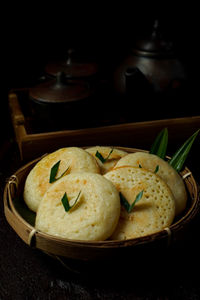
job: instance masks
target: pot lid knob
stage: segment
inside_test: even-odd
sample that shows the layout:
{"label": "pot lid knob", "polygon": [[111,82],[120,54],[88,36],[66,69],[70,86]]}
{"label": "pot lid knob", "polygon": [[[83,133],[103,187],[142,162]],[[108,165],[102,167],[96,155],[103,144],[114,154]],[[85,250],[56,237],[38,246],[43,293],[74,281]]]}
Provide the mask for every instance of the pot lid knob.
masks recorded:
{"label": "pot lid knob", "polygon": [[73,79],[85,79],[93,76],[97,74],[98,72],[98,67],[97,63],[80,59],[81,58],[78,59],[75,49],[71,48],[70,47],[67,51],[67,56],[65,59],[53,61],[48,63],[45,68],[46,73],[50,75],[55,77],[60,71],[64,72],[67,77]]}
{"label": "pot lid knob", "polygon": [[134,52],[139,52],[136,54],[139,54],[149,56],[158,56],[160,55],[169,56],[173,54],[173,43],[164,37],[159,20],[155,19],[151,33],[144,38],[137,41],[135,45]]}
{"label": "pot lid knob", "polygon": [[64,85],[65,87],[67,83],[66,78],[66,76],[64,72],[61,71],[57,73],[55,82],[54,86],[58,88],[60,88]]}
{"label": "pot lid knob", "polygon": [[76,51],[72,48],[69,48],[67,52],[67,56],[66,65],[71,65],[73,62],[73,55],[75,52]]}

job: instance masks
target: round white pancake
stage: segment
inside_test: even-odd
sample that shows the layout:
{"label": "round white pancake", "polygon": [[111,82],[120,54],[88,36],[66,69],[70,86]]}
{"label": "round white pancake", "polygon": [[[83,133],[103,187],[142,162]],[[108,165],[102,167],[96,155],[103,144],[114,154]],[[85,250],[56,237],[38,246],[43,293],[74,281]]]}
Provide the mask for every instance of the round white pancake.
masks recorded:
{"label": "round white pancake", "polygon": [[[119,194],[114,185],[108,180],[101,175],[97,174],[81,172],[83,173],[69,174],[58,181],[47,191],[39,205],[36,218],[36,229],[49,234],[52,235],[64,238],[78,240],[106,240],[113,232],[117,225],[120,213],[120,201]],[[80,191],[80,196],[74,207],[70,211],[66,212],[62,203],[61,200],[65,192],[66,192],[70,204],[74,202]]]}
{"label": "round white pancake", "polygon": [[[126,155],[127,155],[127,152],[123,150],[118,149],[106,146],[96,146],[88,148],[87,147],[86,151],[93,155],[95,158],[100,168],[101,174],[104,174],[111,170],[116,164],[119,160],[120,159]],[[108,157],[109,154],[109,158],[103,163],[97,156],[96,158],[96,153],[97,151],[102,155],[104,159]],[[111,150],[113,152],[110,154]]]}
{"label": "round white pancake", "polygon": [[139,193],[143,190],[143,196],[135,205],[132,211],[129,214],[122,205],[121,208],[121,213],[118,225],[115,231],[111,237],[111,239],[115,239],[120,240],[141,237],[157,232],[169,226],[173,221],[175,213],[175,204],[173,194],[165,182],[156,174],[146,170],[134,167],[123,167],[116,168],[103,176],[113,182],[119,192],[125,197],[129,204],[133,203]]}
{"label": "round white pancake", "polygon": [[27,177],[25,184],[24,191],[24,200],[30,209],[36,212],[39,204],[43,196],[48,189],[53,183],[49,183],[51,169],[60,159],[60,164],[56,178],[58,178],[69,166],[69,168],[66,174],[83,171],[86,171],[94,173],[101,173],[95,159],[89,153],[82,149],[77,147],[69,147],[67,148],[62,148],[46,156],[39,161],[30,172]]}
{"label": "round white pancake", "polygon": [[180,214],[185,208],[186,206],[187,199],[187,195],[185,187],[183,180],[173,167],[170,166],[168,162],[153,154],[142,152],[134,152],[136,153],[131,153],[129,154],[125,157],[119,160],[117,164],[116,163],[116,167],[123,166],[129,166],[140,167],[148,170],[154,173],[158,165],[158,170],[156,174],[160,176],[167,184],[171,190],[174,196],[175,200],[176,211],[176,215]]}

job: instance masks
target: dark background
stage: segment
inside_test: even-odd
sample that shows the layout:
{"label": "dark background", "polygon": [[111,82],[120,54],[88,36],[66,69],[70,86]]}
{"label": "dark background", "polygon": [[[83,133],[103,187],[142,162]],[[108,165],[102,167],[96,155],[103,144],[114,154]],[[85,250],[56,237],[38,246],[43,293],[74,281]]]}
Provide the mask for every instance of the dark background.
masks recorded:
{"label": "dark background", "polygon": [[107,67],[117,64],[138,37],[150,32],[155,19],[159,20],[163,32],[165,36],[173,41],[178,57],[182,59],[187,66],[191,76],[194,71],[196,71],[198,59],[198,20],[189,13],[184,15],[181,7],[179,13],[174,13],[173,9],[166,15],[161,15],[154,13],[148,13],[148,8],[144,5],[145,13],[138,9],[123,5],[117,9],[114,6],[112,11],[97,5],[94,9],[87,11],[81,9],[72,11],[65,9],[66,15],[62,12],[59,16],[55,10],[55,15],[39,11],[26,13],[12,12],[10,18],[13,18],[7,32],[6,55],[7,53],[8,86],[22,85],[35,78],[43,69],[43,67],[47,61],[53,58],[63,57],[69,47],[72,47],[86,53],[95,60]]}
{"label": "dark background", "polygon": [[[1,58],[5,64],[5,71],[0,108],[2,112],[0,123],[1,127],[9,118],[7,112],[7,94],[9,90],[14,87],[24,87],[34,83],[43,72],[46,63],[53,59],[66,57],[67,49],[72,47],[97,62],[103,69],[105,74],[111,72],[120,62],[134,43],[137,38],[149,33],[152,29],[155,18],[159,20],[164,36],[172,40],[177,57],[182,60],[187,70],[189,89],[185,99],[178,99],[178,105],[188,106],[194,105],[198,107],[198,100],[199,90],[198,85],[199,65],[198,30],[199,28],[198,17],[195,17],[195,7],[191,10],[186,6],[181,5],[177,8],[174,6],[165,6],[164,4],[162,9],[158,9],[144,3],[140,5],[131,2],[128,4],[121,2],[114,5],[101,2],[90,4],[71,3],[67,2],[65,6],[58,5],[42,7],[35,4],[28,7],[10,6],[7,10],[7,18],[4,27],[5,42],[3,44],[5,47],[5,55]],[[5,134],[5,128],[0,130],[3,137]],[[194,114],[198,114],[198,109],[194,108]]]}
{"label": "dark background", "polygon": [[35,77],[49,58],[60,56],[66,53],[66,49],[71,46],[77,48],[84,49],[96,58],[102,60],[107,64],[118,61],[126,49],[131,46],[135,38],[143,33],[147,33],[150,29],[154,20],[159,18],[164,34],[172,39],[177,50],[179,56],[185,61],[189,68],[193,68],[195,63],[194,59],[198,57],[198,36],[199,24],[195,6],[192,7],[186,4],[163,5],[160,8],[155,5],[144,2],[139,4],[133,1],[126,2],[120,1],[118,3],[112,4],[105,1],[89,2],[80,3],[75,1],[71,2],[68,1],[62,4],[46,4],[40,5],[35,2],[30,1],[28,6],[17,4],[8,4],[5,11],[6,16],[3,26],[3,35],[5,35],[5,43],[4,41],[7,68],[9,75],[7,79],[8,83],[8,87],[15,85],[23,85],[26,81]]}
{"label": "dark background", "polygon": [[33,5],[26,7],[13,7],[13,5],[7,9],[7,19],[4,25],[5,44],[5,51],[6,73],[6,84],[7,88],[26,85],[32,80],[36,79],[41,73],[46,63],[53,58],[63,57],[70,46],[80,50],[80,52],[84,52],[102,65],[109,69],[120,61],[134,42],[137,37],[150,32],[155,18],[160,21],[164,35],[173,41],[178,57],[182,59],[187,67],[191,81],[196,78],[198,71],[198,36],[199,24],[197,15],[195,17],[195,6],[190,13],[189,7],[181,5],[180,7],[168,6],[158,10],[144,2],[139,5],[132,2],[128,4],[121,2],[110,6],[103,1],[93,4],[82,4],[73,2],[73,6],[66,1],[66,6],[57,5],[44,7]]}

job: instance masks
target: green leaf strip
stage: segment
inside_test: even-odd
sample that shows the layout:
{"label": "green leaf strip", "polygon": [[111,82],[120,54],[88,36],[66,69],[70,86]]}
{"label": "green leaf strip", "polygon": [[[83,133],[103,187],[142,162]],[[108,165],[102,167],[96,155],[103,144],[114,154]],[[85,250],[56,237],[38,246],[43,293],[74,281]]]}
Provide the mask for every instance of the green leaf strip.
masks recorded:
{"label": "green leaf strip", "polygon": [[106,156],[105,160],[108,160],[114,149],[115,148],[112,148],[109,153],[107,157]]}
{"label": "green leaf strip", "polygon": [[62,203],[66,212],[68,212],[70,209],[69,201],[68,200],[67,193],[65,192],[61,200]]}
{"label": "green leaf strip", "polygon": [[49,183],[53,183],[55,180],[55,178],[57,174],[60,163],[60,160],[55,164],[54,165],[51,169],[50,174]]}
{"label": "green leaf strip", "polygon": [[97,150],[95,155],[103,164],[105,161],[105,160],[101,153]]}
{"label": "green leaf strip", "polygon": [[128,213],[132,212],[133,209],[136,203],[142,198],[143,194],[143,189],[142,191],[138,193],[133,203],[131,204],[129,204],[129,203],[120,191],[120,197],[121,203],[124,207]]}
{"label": "green leaf strip", "polygon": [[157,165],[154,172],[156,174],[159,170],[159,165]]}
{"label": "green leaf strip", "polygon": [[124,206],[124,207],[128,213],[130,205],[129,203],[126,199],[121,192],[119,193],[120,197],[121,205]]}
{"label": "green leaf strip", "polygon": [[114,149],[113,147],[106,158],[103,157],[101,153],[97,150],[95,156],[103,163],[104,163],[108,160]]}
{"label": "green leaf strip", "polygon": [[198,134],[200,130],[199,128],[193,135],[187,139],[185,143],[179,148],[168,162],[177,172],[180,172],[189,153],[193,143]]}
{"label": "green leaf strip", "polygon": [[128,213],[129,212],[130,213],[133,209],[133,208],[138,201],[142,198],[143,194],[143,189],[140,193],[139,191],[139,195],[138,193],[133,203],[130,205]]}
{"label": "green leaf strip", "polygon": [[57,178],[56,177],[59,167],[60,163],[60,159],[51,169],[50,174],[49,183],[52,183],[63,177],[66,173],[68,171],[69,167]]}
{"label": "green leaf strip", "polygon": [[66,212],[67,212],[75,206],[80,196],[81,192],[80,190],[78,194],[78,195],[75,200],[73,204],[73,205],[70,206],[69,201],[67,195],[67,193],[65,192],[61,200],[62,203]]}
{"label": "green leaf strip", "polygon": [[164,128],[158,135],[155,140],[151,147],[150,151],[149,152],[150,154],[154,154],[158,156],[163,159],[165,158],[167,149],[168,141],[168,129],[166,128]]}

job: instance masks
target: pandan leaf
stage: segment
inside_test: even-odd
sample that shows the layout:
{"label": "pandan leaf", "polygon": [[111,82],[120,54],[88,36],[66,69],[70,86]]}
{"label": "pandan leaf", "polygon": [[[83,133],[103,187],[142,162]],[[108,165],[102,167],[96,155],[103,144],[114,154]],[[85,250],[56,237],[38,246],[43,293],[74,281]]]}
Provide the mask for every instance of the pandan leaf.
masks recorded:
{"label": "pandan leaf", "polygon": [[179,148],[168,162],[177,172],[180,172],[189,153],[193,143],[198,134],[200,130],[199,128],[193,135],[187,139],[185,143]]}
{"label": "pandan leaf", "polygon": [[49,183],[52,183],[63,177],[66,173],[68,171],[69,167],[57,178],[56,177],[60,163],[60,160],[52,167],[50,172]]}
{"label": "pandan leaf", "polygon": [[126,198],[125,198],[121,192],[120,193],[120,197],[121,203],[129,214],[133,209],[136,203],[142,198],[143,194],[143,189],[142,191],[138,193],[133,203],[131,204],[129,204],[129,203]]}
{"label": "pandan leaf", "polygon": [[67,212],[75,206],[80,196],[81,192],[80,190],[78,194],[78,195],[75,200],[73,204],[73,205],[70,206],[69,201],[67,195],[67,193],[65,192],[61,200],[61,201],[66,212]]}
{"label": "pandan leaf", "polygon": [[97,150],[95,156],[103,163],[104,163],[108,160],[114,149],[112,148],[107,157],[105,158],[103,157],[101,153]]}
{"label": "pandan leaf", "polygon": [[165,158],[166,154],[167,147],[168,143],[168,129],[166,128],[164,128],[158,135],[155,140],[151,147],[150,151],[149,152],[150,154],[154,154],[158,156],[163,159]]}

